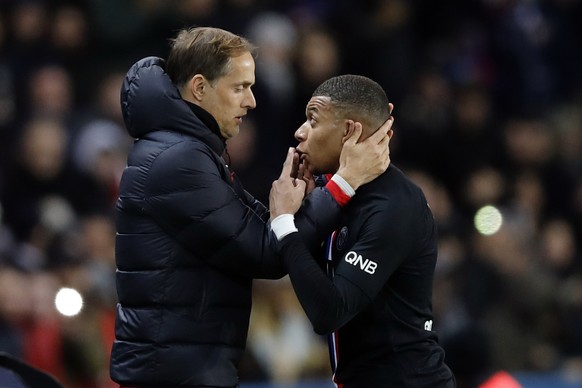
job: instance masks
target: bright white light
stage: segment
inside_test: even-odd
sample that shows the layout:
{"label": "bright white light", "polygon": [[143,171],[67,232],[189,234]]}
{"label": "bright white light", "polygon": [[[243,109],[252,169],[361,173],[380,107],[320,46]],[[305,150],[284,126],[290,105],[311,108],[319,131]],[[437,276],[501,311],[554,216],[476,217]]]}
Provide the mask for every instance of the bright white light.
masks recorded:
{"label": "bright white light", "polygon": [[81,294],[77,290],[70,288],[61,288],[56,295],[55,301],[55,305],[60,314],[67,316],[74,316],[78,314],[81,310],[83,305],[83,300]]}
{"label": "bright white light", "polygon": [[475,215],[474,220],[474,225],[478,232],[484,235],[490,235],[494,234],[499,231],[501,227],[503,222],[503,218],[501,213],[495,206],[487,205],[478,210]]}

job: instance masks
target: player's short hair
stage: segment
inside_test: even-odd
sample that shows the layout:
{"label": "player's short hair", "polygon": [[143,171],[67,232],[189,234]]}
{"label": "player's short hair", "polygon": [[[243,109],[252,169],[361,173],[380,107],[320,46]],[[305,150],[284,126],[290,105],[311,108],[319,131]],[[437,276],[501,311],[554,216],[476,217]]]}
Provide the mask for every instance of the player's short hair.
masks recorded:
{"label": "player's short hair", "polygon": [[384,90],[378,83],[367,77],[358,75],[347,74],[333,77],[325,81],[316,88],[312,96],[319,96],[330,97],[332,103],[338,110],[338,114],[362,123],[365,130],[373,132],[379,128],[388,118],[390,114],[389,109],[389,100]]}
{"label": "player's short hair", "polygon": [[166,71],[176,86],[181,89],[195,74],[201,74],[212,83],[229,72],[230,59],[248,52],[256,56],[256,47],[245,38],[222,29],[209,27],[195,27],[181,30],[170,42],[171,49],[166,62]]}

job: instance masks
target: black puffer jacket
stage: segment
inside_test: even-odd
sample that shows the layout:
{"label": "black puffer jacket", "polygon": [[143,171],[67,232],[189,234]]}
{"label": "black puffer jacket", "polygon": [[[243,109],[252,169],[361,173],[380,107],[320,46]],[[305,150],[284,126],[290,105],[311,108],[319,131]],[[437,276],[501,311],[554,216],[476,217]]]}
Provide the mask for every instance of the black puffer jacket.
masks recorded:
{"label": "black puffer jacket", "polygon": [[[136,139],[123,175],[116,210],[117,239],[116,244],[118,306],[116,320],[116,337],[111,356],[111,378],[122,385],[157,386],[233,386],[238,383],[237,366],[245,348],[251,303],[252,278],[280,278],[285,274],[275,252],[275,243],[266,223],[268,216],[266,208],[247,193],[234,181],[222,158],[226,140],[220,137],[217,122],[205,111],[184,101],[164,70],[164,60],[151,57],[137,62],[129,71],[122,86],[121,103],[127,130]],[[302,235],[314,249],[339,220],[340,208],[326,189],[316,189],[304,202],[303,208],[295,217]]]}

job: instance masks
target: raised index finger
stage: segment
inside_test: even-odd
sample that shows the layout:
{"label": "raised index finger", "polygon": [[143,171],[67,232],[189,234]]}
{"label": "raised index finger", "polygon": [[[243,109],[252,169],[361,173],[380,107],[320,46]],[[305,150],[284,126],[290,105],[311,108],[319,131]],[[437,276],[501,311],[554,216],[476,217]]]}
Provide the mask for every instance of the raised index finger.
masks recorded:
{"label": "raised index finger", "polygon": [[289,147],[287,155],[285,161],[284,161],[281,173],[279,179],[286,178],[290,178],[293,170],[294,164],[295,149],[293,147]]}

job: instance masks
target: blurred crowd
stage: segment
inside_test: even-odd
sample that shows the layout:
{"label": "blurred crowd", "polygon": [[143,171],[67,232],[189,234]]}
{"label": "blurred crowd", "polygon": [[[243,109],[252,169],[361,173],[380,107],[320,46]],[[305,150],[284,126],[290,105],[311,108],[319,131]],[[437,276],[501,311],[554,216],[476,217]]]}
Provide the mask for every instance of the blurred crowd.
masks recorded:
{"label": "blurred crowd", "polygon": [[[438,331],[453,370],[460,377],[489,370],[556,372],[582,376],[582,70],[582,0],[452,0],[444,2],[415,0],[11,0],[1,0],[0,7],[0,349],[53,374],[70,388],[113,388],[108,376],[108,357],[112,340],[115,293],[115,233],[113,213],[119,180],[132,139],[125,132],[119,104],[119,89],[126,71],[135,61],[150,55],[166,57],[169,39],[183,26],[202,25],[221,27],[250,38],[258,47],[255,93],[258,108],[250,113],[239,135],[227,143],[232,166],[250,192],[267,203],[271,181],[277,177],[288,146],[296,145],[292,134],[305,118],[304,107],[316,85],[331,76],[344,73],[363,74],[381,83],[395,107],[395,134],[391,144],[391,160],[424,189],[440,228],[440,251],[434,286],[434,329]],[[326,339],[313,334],[286,278],[278,281],[256,281],[247,355],[240,370],[242,380],[287,383],[309,378],[329,378]],[[54,307],[54,296],[61,287],[75,288],[84,296],[84,308],[76,317],[62,316]],[[496,234],[482,234],[474,226],[475,212],[487,204],[500,210],[503,222]]]}

